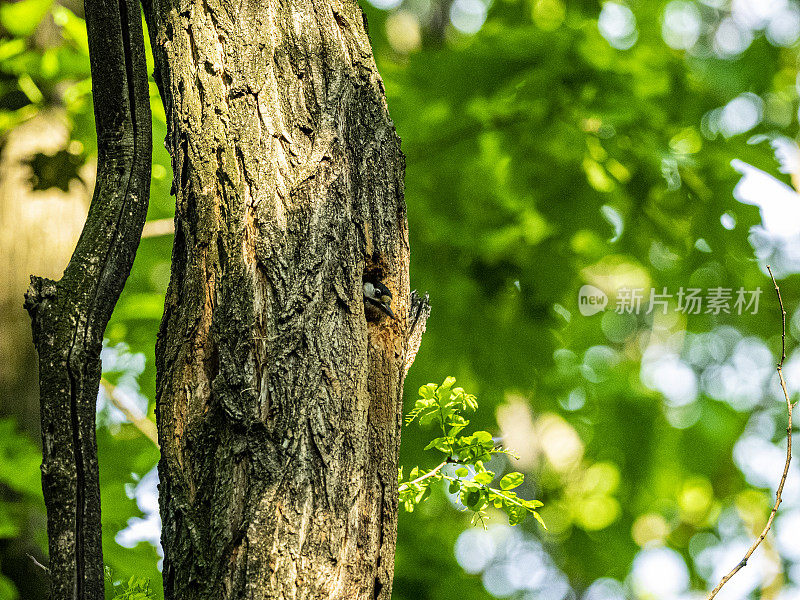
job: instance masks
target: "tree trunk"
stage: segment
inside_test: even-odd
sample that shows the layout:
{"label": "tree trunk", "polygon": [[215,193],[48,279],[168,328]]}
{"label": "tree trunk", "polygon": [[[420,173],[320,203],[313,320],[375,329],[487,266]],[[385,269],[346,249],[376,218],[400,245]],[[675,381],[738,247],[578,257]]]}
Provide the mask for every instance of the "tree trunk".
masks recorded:
{"label": "tree trunk", "polygon": [[[155,0],[147,10],[156,59],[156,72],[167,114],[177,205],[172,274],[157,349],[157,414],[162,455],[160,466],[166,599],[390,598],[396,535],[397,471],[405,361],[408,355],[409,249],[403,186],[404,161],[371,52],[363,14],[354,0],[248,0]],[[395,318],[364,312],[363,285],[365,278],[382,280],[393,292]]]}

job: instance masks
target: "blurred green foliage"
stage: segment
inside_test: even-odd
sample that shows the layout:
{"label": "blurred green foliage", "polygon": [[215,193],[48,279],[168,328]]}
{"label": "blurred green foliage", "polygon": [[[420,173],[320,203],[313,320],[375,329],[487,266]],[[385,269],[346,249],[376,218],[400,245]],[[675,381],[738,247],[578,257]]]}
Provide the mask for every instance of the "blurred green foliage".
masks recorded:
{"label": "blurred green foliage", "polygon": [[[544,563],[553,600],[583,592],[598,581],[626,596],[659,597],[640,582],[635,567],[646,557],[673,557],[688,570],[687,586],[703,590],[716,573],[705,552],[733,537],[746,538],[765,521],[771,496],[768,483],[754,481],[732,455],[735,443],[757,439],[776,449],[785,435],[781,404],[771,395],[768,369],[780,342],[778,313],[769,283],[754,257],[749,228],[760,222],[758,208],[737,203],[731,194],[739,176],[729,165],[736,157],[784,179],[767,144],[748,144],[751,134],[797,135],[797,40],[776,46],[757,23],[736,52],[718,33],[731,23],[729,2],[693,1],[495,0],[484,16],[471,0],[384,0],[385,11],[364,3],[377,60],[407,160],[406,188],[412,247],[412,286],[430,292],[434,312],[406,386],[409,411],[418,386],[451,373],[482,401],[472,426],[495,433],[522,458],[513,468],[526,474],[520,497],[542,501],[546,532],[528,519],[516,543]],[[46,0],[22,0],[0,6],[0,130],[7,131],[41,111],[58,111],[71,125],[69,156],[43,157],[34,165],[34,184],[65,187],[95,150],[86,37],[79,4]],[[458,554],[470,542],[469,515],[456,509],[441,484],[415,512],[400,514],[394,596],[399,599],[475,599],[523,593],[489,573],[507,534],[489,529],[493,559],[470,563],[476,553]],[[150,442],[104,404],[99,432],[105,559],[119,580],[148,579],[156,596],[161,593],[156,550],[146,541],[126,549],[115,541],[131,520],[146,516],[135,496],[137,483],[155,466],[159,454]],[[21,535],[46,548],[35,443],[5,419],[0,426],[0,600],[24,597],[30,582],[14,575]],[[143,358],[133,381],[152,419],[154,398],[154,343],[169,274],[171,237],[146,238],[107,332],[108,346]],[[727,287],[764,290],[758,314],[662,313],[618,314],[611,307],[591,317],[580,314],[577,291],[587,283],[609,292],[622,286],[663,289]],[[161,143],[166,123],[152,84],[155,140],[150,220],[172,217],[170,162]],[[736,132],[715,126],[723,107],[744,95],[761,108],[757,121]],[[685,51],[665,44],[667,14],[680,10],[701,20]],[[799,584],[796,563],[773,559],[778,574],[759,583],[772,597]],[[425,464],[425,432],[404,427],[401,465]],[[784,301],[792,314],[800,293],[796,275],[782,282]],[[763,386],[722,385],[751,370]],[[469,18],[480,20],[476,33],[462,33],[453,25]],[[509,468],[499,456],[487,465],[499,473]],[[790,350],[800,331],[794,316],[790,323]]]}
{"label": "blurred green foliage", "polygon": [[151,587],[148,581],[133,576],[125,582],[117,582],[114,577],[112,570],[106,566],[105,574],[106,588],[106,596],[108,600],[149,600],[154,598]]}

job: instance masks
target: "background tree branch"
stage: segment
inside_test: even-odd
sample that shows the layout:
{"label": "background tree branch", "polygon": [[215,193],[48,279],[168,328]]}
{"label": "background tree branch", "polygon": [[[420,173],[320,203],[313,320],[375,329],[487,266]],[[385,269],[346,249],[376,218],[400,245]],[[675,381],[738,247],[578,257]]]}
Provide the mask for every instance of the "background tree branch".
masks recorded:
{"label": "background tree branch", "polygon": [[51,598],[93,600],[104,596],[98,468],[95,428],[95,410],[101,372],[100,352],[105,329],[131,268],[147,213],[151,162],[151,120],[143,38],[138,1],[132,0],[86,0],[85,7],[88,33],[98,147],[98,169],[96,186],[84,229],[62,278],[58,281],[33,276],[24,304],[32,319],[34,342],[38,355],[43,448],[42,483],[48,516]]}

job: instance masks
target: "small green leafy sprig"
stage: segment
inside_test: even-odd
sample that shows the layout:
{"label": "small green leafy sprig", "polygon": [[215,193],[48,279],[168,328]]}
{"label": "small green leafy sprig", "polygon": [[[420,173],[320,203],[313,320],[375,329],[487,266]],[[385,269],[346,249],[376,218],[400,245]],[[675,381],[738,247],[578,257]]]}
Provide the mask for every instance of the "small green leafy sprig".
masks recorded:
{"label": "small green leafy sprig", "polygon": [[[468,410],[475,411],[478,406],[476,396],[467,393],[461,388],[454,388],[455,378],[449,377],[439,386],[432,383],[422,386],[419,390],[420,397],[406,419],[407,426],[417,419],[419,426],[438,425],[442,435],[430,441],[425,450],[433,449],[444,454],[444,461],[426,472],[415,466],[410,472],[407,480],[403,481],[403,468],[398,469],[399,500],[408,512],[412,512],[415,506],[429,497],[434,482],[449,481],[449,493],[458,494],[461,502],[467,509],[474,511],[473,522],[478,519],[485,527],[486,509],[492,505],[506,513],[512,526],[521,523],[529,513],[544,527],[544,523],[536,510],[542,503],[538,501],[521,499],[513,490],[524,482],[524,474],[517,472],[511,472],[502,477],[497,488],[490,485],[495,478],[495,473],[485,468],[484,464],[495,454],[504,454],[517,458],[509,451],[495,444],[491,434],[486,431],[477,431],[470,435],[461,434],[469,422],[463,415]],[[443,470],[449,464],[458,465],[452,475]]]}
{"label": "small green leafy sprig", "polygon": [[104,566],[104,576],[106,584],[106,597],[115,600],[155,600],[155,595],[151,588],[148,580],[137,576],[133,576],[126,582],[115,584],[112,571],[110,567]]}

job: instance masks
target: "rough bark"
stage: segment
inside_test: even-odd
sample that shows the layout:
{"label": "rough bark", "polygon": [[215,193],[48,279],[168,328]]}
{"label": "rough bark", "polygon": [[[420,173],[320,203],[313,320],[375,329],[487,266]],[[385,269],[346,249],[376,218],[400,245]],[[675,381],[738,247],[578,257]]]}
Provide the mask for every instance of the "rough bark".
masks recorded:
{"label": "rough bark", "polygon": [[[403,187],[404,161],[371,52],[364,16],[354,0],[154,0],[147,12],[156,61],[156,76],[165,104],[177,202],[172,274],[157,349],[157,415],[162,456],[160,464],[165,596],[169,599],[390,598],[396,533],[397,471],[409,314],[408,239]],[[378,277],[393,291],[396,319],[364,314],[363,278]]]}
{"label": "rough bark", "polygon": [[59,281],[32,276],[25,304],[32,320],[34,342],[38,354],[43,451],[42,482],[47,511],[50,563],[51,599],[100,600],[104,597],[98,471],[95,431],[95,410],[101,372],[100,355],[104,330],[131,268],[148,207],[151,157],[151,130],[149,96],[139,6],[135,0],[85,0],[98,142],[98,172],[95,190],[86,223],[71,260]]}

